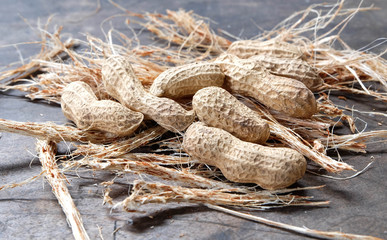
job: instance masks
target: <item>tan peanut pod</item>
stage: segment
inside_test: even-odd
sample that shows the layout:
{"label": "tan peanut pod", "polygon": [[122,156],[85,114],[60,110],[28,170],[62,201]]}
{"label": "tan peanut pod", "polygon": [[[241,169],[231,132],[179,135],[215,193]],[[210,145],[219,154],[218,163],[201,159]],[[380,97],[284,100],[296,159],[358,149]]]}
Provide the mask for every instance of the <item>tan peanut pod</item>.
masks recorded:
{"label": "tan peanut pod", "polygon": [[186,110],[176,102],[170,99],[157,97],[147,92],[140,81],[135,75],[131,65],[128,60],[121,56],[112,56],[106,60],[102,68],[102,81],[109,95],[116,99],[126,107],[144,114],[146,118],[152,119],[165,128],[174,132],[184,131],[193,121],[195,117],[194,112]]}
{"label": "tan peanut pod", "polygon": [[154,81],[150,89],[150,91],[153,95],[161,97],[162,96],[170,98],[179,98],[187,96],[192,96],[199,90],[205,87],[212,86],[222,86],[224,79],[224,75],[219,66],[214,63],[203,62],[205,63],[197,63],[189,64],[171,68],[165,71],[158,76]]}
{"label": "tan peanut pod", "polygon": [[259,55],[274,56],[278,58],[302,58],[303,54],[299,48],[299,47],[289,43],[273,39],[265,41],[253,40],[246,40],[236,41],[231,44],[227,51],[227,53],[235,55],[238,57],[243,59],[253,57],[251,56]]}
{"label": "tan peanut pod", "polygon": [[226,76],[224,87],[232,92],[252,97],[270,108],[283,113],[289,116],[300,118],[309,118],[317,112],[317,104],[313,93],[302,83],[300,81],[271,74],[266,70],[264,68],[259,71],[247,69],[243,65],[225,62],[218,62],[217,62]]}
{"label": "tan peanut pod", "polygon": [[208,87],[200,90],[194,95],[192,103],[194,110],[200,121],[204,123],[208,126],[220,128],[230,133],[243,141],[258,143],[262,143],[266,142],[270,135],[270,130],[268,124],[262,119],[258,113],[249,108],[224,89],[217,87]]}
{"label": "tan peanut pod", "polygon": [[268,147],[240,140],[229,133],[221,129],[207,126],[200,122],[195,122],[187,130],[184,136],[183,145],[184,150],[191,156],[206,164],[218,167],[226,178],[231,181],[243,183],[255,183],[265,189],[273,190],[287,187],[291,185],[303,176],[306,170],[306,160],[301,154],[294,150],[289,148],[278,148]]}
{"label": "tan peanut pod", "polygon": [[90,86],[85,83],[80,81],[76,81],[71,83],[64,88],[61,98],[61,105],[62,111],[66,117],[74,122],[79,129],[94,130],[98,130],[111,133],[118,136],[124,136],[132,134],[139,126],[143,120],[144,117],[142,113],[132,111],[119,103],[109,100],[98,100]]}
{"label": "tan peanut pod", "polygon": [[313,91],[319,87],[323,84],[322,78],[318,76],[317,70],[301,59],[287,59],[264,55],[259,55],[253,56],[247,59],[240,59],[234,55],[228,54],[223,54],[216,59],[219,61],[226,61],[232,63],[237,63],[248,69],[260,71],[264,68],[268,70],[272,74],[285,77],[290,78],[297,80],[301,82],[308,88]]}

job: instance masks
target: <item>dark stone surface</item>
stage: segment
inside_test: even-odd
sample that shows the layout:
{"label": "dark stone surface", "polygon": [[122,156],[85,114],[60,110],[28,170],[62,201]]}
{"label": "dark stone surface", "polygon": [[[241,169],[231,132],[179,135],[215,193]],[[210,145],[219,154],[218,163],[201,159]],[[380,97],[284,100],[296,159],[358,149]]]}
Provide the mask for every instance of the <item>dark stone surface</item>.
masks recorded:
{"label": "dark stone surface", "polygon": [[[204,207],[192,205],[143,206],[144,213],[125,213],[102,205],[102,188],[98,184],[102,181],[113,179],[113,175],[106,173],[85,173],[81,171],[67,175],[71,183],[69,190],[83,218],[86,229],[92,239],[99,239],[98,227],[101,227],[104,239],[301,239],[305,237],[209,210]],[[314,229],[370,235],[387,238],[386,157],[387,143],[370,144],[367,154],[341,153],[344,160],[361,170],[372,158],[376,161],[368,171],[353,179],[341,181],[323,178],[308,174],[296,185],[300,186],[327,185],[324,189],[304,192],[302,194],[315,196],[316,200],[331,200],[329,207],[309,208],[286,208],[274,210],[253,212],[253,214],[273,220]],[[51,1],[47,0],[31,1],[2,0],[0,11],[0,46],[11,45],[0,49],[0,65],[4,66],[19,59],[19,55],[12,44],[40,40],[35,32],[22,20],[21,15],[34,26],[39,18],[43,24],[51,14],[55,14],[52,26],[64,25],[64,32],[71,32],[75,37],[84,38],[81,33],[90,33],[101,37],[100,23],[109,16],[122,13],[107,1],[101,1],[101,10],[94,14],[97,5],[96,1]],[[166,8],[174,9],[183,8],[211,18],[218,23],[214,28],[222,28],[235,35],[248,38],[260,32],[256,25],[268,30],[295,11],[301,10],[313,3],[317,3],[322,1],[277,0],[273,1],[207,1],[203,0],[192,1],[163,0],[165,1],[116,1],[131,11],[164,12]],[[65,217],[48,184],[42,178],[25,186],[0,192],[0,239],[72,239],[71,229],[67,225]],[[6,133],[0,133],[0,185],[22,181],[41,172],[39,161],[35,157],[34,138]],[[0,118],[22,121],[33,121],[37,122],[52,121],[62,123],[66,121],[58,105],[41,102],[33,102],[23,97],[20,92],[13,91],[4,93],[0,92]],[[387,0],[364,1],[364,7],[373,3],[382,10],[359,13],[350,23],[341,36],[352,48],[360,48],[380,37],[386,37],[387,27],[386,11]],[[347,101],[332,98],[339,104],[350,106],[355,105],[356,109],[367,111],[377,110],[386,113],[386,104],[378,102],[366,97],[349,96]],[[367,130],[386,129],[385,117],[354,113],[358,117],[367,122]],[[26,60],[38,52],[39,48],[28,45],[17,45]],[[126,197],[128,190],[126,175],[114,191],[116,197]],[[347,1],[350,6],[357,6],[359,1]],[[125,31],[124,27],[118,25],[120,21],[115,21],[115,26],[119,29]],[[109,28],[109,23],[105,23],[104,29]],[[83,177],[79,180],[77,173]],[[384,45],[375,50],[383,49]],[[346,172],[342,176],[351,174]],[[63,144],[62,149],[67,150]]]}

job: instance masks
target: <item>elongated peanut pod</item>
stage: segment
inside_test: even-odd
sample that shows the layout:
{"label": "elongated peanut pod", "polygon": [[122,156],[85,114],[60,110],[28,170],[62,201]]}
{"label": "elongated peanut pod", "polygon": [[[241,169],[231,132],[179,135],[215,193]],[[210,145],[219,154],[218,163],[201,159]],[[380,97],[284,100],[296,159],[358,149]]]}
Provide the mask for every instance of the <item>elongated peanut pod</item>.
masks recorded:
{"label": "elongated peanut pod", "polygon": [[227,62],[217,62],[226,76],[225,81],[225,87],[233,92],[252,97],[256,99],[268,107],[293,117],[304,118],[310,118],[317,110],[317,104],[313,93],[302,83],[296,80],[270,74],[266,70],[258,71],[247,69],[241,65]]}
{"label": "elongated peanut pod", "polygon": [[285,148],[277,148],[267,147],[252,143],[247,142],[240,140],[229,133],[221,129],[206,126],[202,123],[198,122],[192,124],[186,131],[183,142],[183,147],[186,152],[193,157],[197,158],[201,162],[218,167],[226,178],[231,181],[245,183],[255,183],[265,189],[273,190],[288,187],[294,183],[303,176],[306,170],[306,160],[302,155],[293,149]]}
{"label": "elongated peanut pod", "polygon": [[273,39],[265,41],[253,40],[246,40],[236,41],[231,44],[227,51],[229,54],[233,54],[240,58],[247,58],[258,55],[274,56],[278,58],[302,58],[303,54],[300,49],[296,46],[292,44],[282,41]]}
{"label": "elongated peanut pod", "polygon": [[249,58],[253,61],[269,70],[269,72],[275,75],[281,76],[294,79],[299,81],[303,83],[307,88],[313,91],[319,87],[324,83],[323,79],[317,74],[317,69],[311,66],[306,62],[301,59],[288,59],[259,55],[261,56],[256,56]]}
{"label": "elongated peanut pod", "polygon": [[220,68],[217,64],[213,63],[206,63],[198,63],[188,64],[176,67],[171,68],[165,71],[158,76],[154,81],[150,89],[150,91],[153,95],[161,97],[162,96],[170,98],[179,98],[187,96],[192,96],[199,90],[205,87],[214,86],[222,86],[224,79],[224,75]]}
{"label": "elongated peanut pod", "polygon": [[103,83],[109,95],[118,100],[122,104],[128,108],[143,113],[148,118],[152,119],[165,128],[174,132],[184,131],[193,121],[195,116],[193,111],[188,111],[186,110],[176,102],[170,99],[157,97],[145,91],[139,79],[135,75],[130,63],[123,56],[112,56],[106,60],[102,68],[102,77]]}
{"label": "elongated peanut pod", "polygon": [[78,82],[73,82],[66,86],[62,94],[61,103],[62,110],[65,116],[76,124],[79,129],[98,130],[112,133],[118,136],[124,136],[129,135],[137,129],[143,120],[144,116],[140,112],[135,112],[125,107],[119,103],[109,100],[102,100],[98,101],[90,86],[83,82],[77,81]]}
{"label": "elongated peanut pod", "polygon": [[217,58],[217,61],[224,61],[239,64],[246,68],[251,70],[262,71],[263,68],[267,69],[269,73],[279,76],[290,78],[297,80],[301,82],[308,88],[313,91],[319,87],[323,84],[323,80],[317,75],[317,70],[301,59],[298,58],[294,59],[290,59],[274,57],[269,55],[259,55],[253,56],[247,59],[241,59],[234,55],[228,54],[223,54]]}
{"label": "elongated peanut pod", "polygon": [[192,103],[194,111],[200,120],[208,126],[220,128],[229,132],[240,139],[244,141],[259,143],[263,143],[266,142],[270,134],[270,130],[268,124],[255,112],[246,106],[224,89],[217,87],[208,87],[198,91],[194,96]]}

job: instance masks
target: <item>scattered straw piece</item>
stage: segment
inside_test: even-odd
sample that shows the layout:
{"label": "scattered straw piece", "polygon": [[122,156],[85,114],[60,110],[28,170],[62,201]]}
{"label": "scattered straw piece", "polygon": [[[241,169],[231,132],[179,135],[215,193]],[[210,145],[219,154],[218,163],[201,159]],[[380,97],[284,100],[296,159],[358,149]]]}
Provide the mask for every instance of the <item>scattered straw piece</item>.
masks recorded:
{"label": "scattered straw piece", "polygon": [[160,126],[156,127],[147,129],[138,134],[131,138],[120,141],[116,141],[106,146],[90,143],[86,145],[79,145],[76,151],[71,154],[74,156],[79,155],[83,155],[91,157],[102,158],[109,158],[118,157],[127,153],[141,146],[146,144],[150,141],[154,139],[159,137],[168,131]]}
{"label": "scattered straw piece", "polygon": [[42,166],[43,171],[45,171],[45,176],[47,180],[51,186],[53,191],[65,214],[66,214],[67,220],[72,230],[74,238],[78,240],[86,240],[90,239],[84,227],[80,214],[75,205],[72,199],[67,187],[65,183],[66,179],[59,169],[55,161],[56,148],[56,144],[53,142],[41,140],[37,140],[37,149]]}
{"label": "scattered straw piece", "polygon": [[218,190],[210,189],[187,188],[179,186],[173,186],[160,183],[151,183],[140,180],[135,180],[133,186],[133,191],[131,195],[120,203],[117,203],[115,207],[121,206],[128,211],[132,211],[136,209],[139,204],[158,203],[164,203],[175,202],[179,203],[183,202],[190,203],[201,203],[242,207],[263,209],[278,206],[298,206],[302,205],[307,206],[314,206],[327,205],[329,201],[315,202],[309,201],[310,197],[306,197],[294,195],[278,195],[270,193],[269,191],[253,192],[242,194],[238,188],[232,189],[222,189]]}
{"label": "scattered straw piece", "polygon": [[86,166],[90,167],[94,170],[105,170],[123,172],[127,173],[142,174],[147,174],[161,178],[161,179],[175,181],[181,184],[189,186],[193,186],[205,188],[225,188],[227,189],[232,188],[228,184],[203,177],[190,172],[189,169],[176,170],[178,169],[164,167],[150,162],[136,161],[137,159],[132,160],[130,159],[91,159],[86,157],[80,160],[67,163],[66,162],[64,166],[69,169],[75,167],[82,166]]}
{"label": "scattered straw piece", "polygon": [[55,142],[65,141],[84,142],[93,142],[97,143],[106,142],[111,142],[119,138],[112,136],[105,133],[100,132],[96,131],[86,131],[73,127],[60,125],[49,122],[45,123],[25,122],[21,122],[3,119],[0,118],[0,131],[15,133],[27,136],[31,136],[40,139],[48,139]]}
{"label": "scattered straw piece", "polygon": [[43,170],[42,172],[37,175],[27,179],[21,182],[16,183],[8,184],[1,186],[0,187],[0,191],[3,190],[4,190],[17,187],[22,186],[26,184],[30,183],[38,179],[44,172]]}
{"label": "scattered straw piece", "polygon": [[212,209],[232,215],[271,226],[276,227],[298,233],[303,235],[312,237],[320,239],[345,240],[383,240],[380,238],[370,236],[350,234],[339,232],[330,232],[314,230],[303,227],[299,227],[270,220],[264,218],[241,212],[232,210],[227,208],[210,204],[205,204],[208,208]]}

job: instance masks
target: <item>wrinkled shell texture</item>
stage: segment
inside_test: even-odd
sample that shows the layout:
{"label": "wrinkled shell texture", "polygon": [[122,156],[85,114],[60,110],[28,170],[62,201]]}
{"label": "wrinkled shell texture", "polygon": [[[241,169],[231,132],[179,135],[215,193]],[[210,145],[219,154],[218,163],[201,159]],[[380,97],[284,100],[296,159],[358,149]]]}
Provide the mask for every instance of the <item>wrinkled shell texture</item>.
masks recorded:
{"label": "wrinkled shell texture", "polygon": [[186,110],[176,102],[170,99],[157,97],[145,91],[140,81],[135,75],[133,70],[128,60],[120,56],[112,56],[106,60],[104,65],[102,67],[102,81],[109,95],[116,99],[126,107],[142,113],[148,118],[152,119],[165,128],[174,132],[184,131],[193,121],[195,116],[193,111],[188,111]]}
{"label": "wrinkled shell texture", "polygon": [[252,97],[268,107],[293,117],[304,118],[310,118],[317,110],[317,104],[313,94],[304,84],[299,81],[271,74],[264,70],[258,71],[247,69],[242,65],[238,64],[222,62],[217,62],[226,76],[225,81],[225,87],[232,92]]}
{"label": "wrinkled shell texture", "polygon": [[183,147],[186,152],[193,157],[206,164],[218,167],[226,178],[231,181],[243,183],[255,183],[265,189],[273,190],[288,187],[294,183],[303,176],[306,170],[306,160],[301,154],[294,150],[287,148],[277,148],[267,147],[252,143],[242,141],[229,133],[221,129],[206,126],[202,123],[198,122],[191,125],[186,131],[183,142]]}
{"label": "wrinkled shell texture", "polygon": [[144,117],[142,113],[135,112],[125,107],[119,103],[109,100],[102,100],[98,101],[90,86],[83,82],[77,81],[78,82],[73,82],[66,86],[61,97],[61,104],[62,110],[65,116],[76,124],[78,128],[90,130],[99,130],[112,133],[118,136],[124,136],[129,135],[137,129],[143,120]]}
{"label": "wrinkled shell texture", "polygon": [[286,42],[280,42],[273,39],[273,40],[264,41],[264,42],[256,40],[246,40],[236,41],[231,44],[227,51],[227,52],[236,56],[243,59],[253,57],[251,56],[259,55],[274,56],[278,58],[302,58],[303,54],[298,47]]}
{"label": "wrinkled shell texture", "polygon": [[172,98],[179,98],[194,95],[196,91],[209,86],[222,86],[224,79],[224,75],[221,70],[219,66],[213,63],[193,63],[171,68],[165,71],[158,76],[154,81],[150,89],[150,91],[153,95],[161,97],[162,96]]}
{"label": "wrinkled shell texture", "polygon": [[255,112],[246,106],[224,89],[217,87],[208,87],[200,90],[194,95],[192,103],[194,111],[200,120],[208,126],[220,128],[229,132],[240,139],[244,141],[259,143],[263,143],[266,142],[270,134],[270,130],[268,124]]}
{"label": "wrinkled shell texture", "polygon": [[323,84],[323,80],[318,75],[317,70],[301,59],[297,58],[293,59],[280,58],[271,56],[263,55],[259,55],[253,56],[247,59],[241,59],[233,55],[229,54],[223,54],[217,58],[217,61],[221,61],[238,64],[246,68],[251,70],[262,71],[262,67],[266,69],[272,74],[285,77],[294,79],[299,81],[303,83],[308,88],[313,91],[319,87]]}

